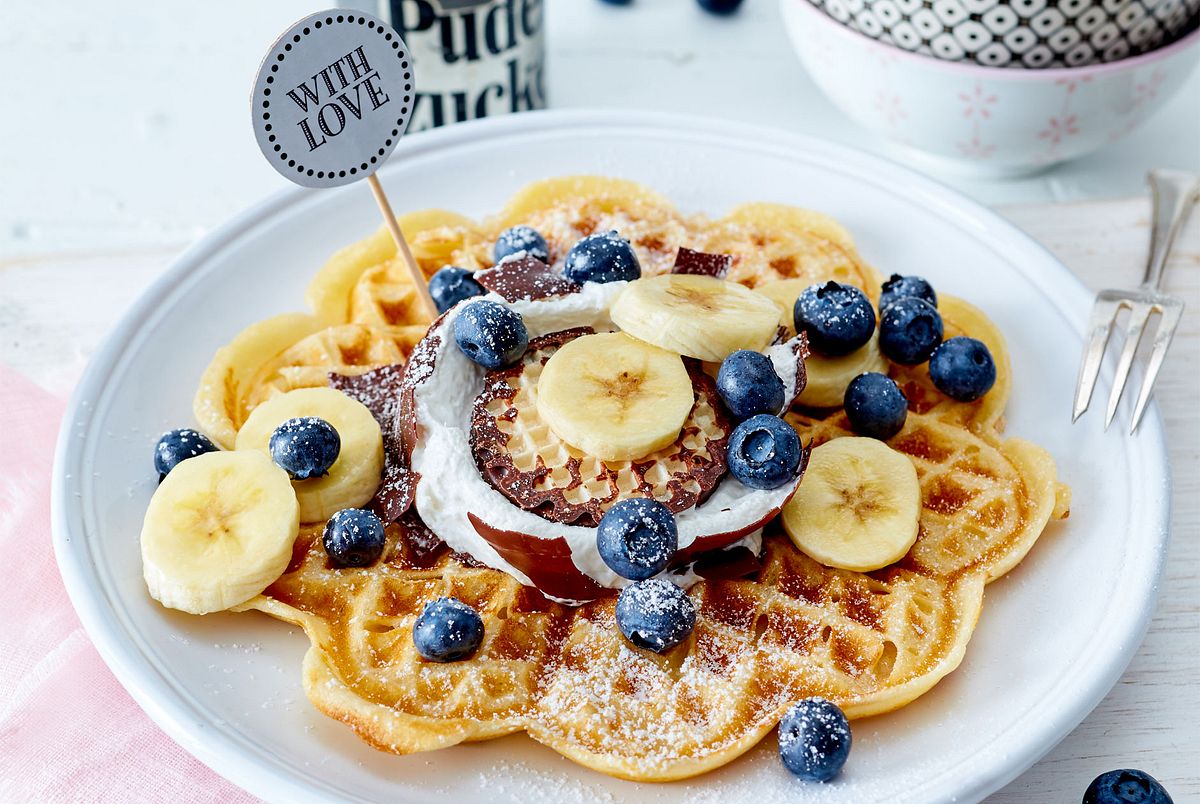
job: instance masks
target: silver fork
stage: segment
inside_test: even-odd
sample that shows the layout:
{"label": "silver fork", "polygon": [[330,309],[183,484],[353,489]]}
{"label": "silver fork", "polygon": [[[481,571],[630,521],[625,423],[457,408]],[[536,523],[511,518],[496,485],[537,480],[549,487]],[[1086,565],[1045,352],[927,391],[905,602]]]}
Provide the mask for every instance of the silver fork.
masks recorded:
{"label": "silver fork", "polygon": [[1125,388],[1135,355],[1151,315],[1156,312],[1161,317],[1155,332],[1153,347],[1133,414],[1130,435],[1135,432],[1149,400],[1152,388],[1181,317],[1184,306],[1183,301],[1159,292],[1162,276],[1175,238],[1200,194],[1200,176],[1180,171],[1154,170],[1147,175],[1153,202],[1151,247],[1144,279],[1136,290],[1106,289],[1097,294],[1089,325],[1090,337],[1079,372],[1072,421],[1077,420],[1088,408],[1098,377],[1106,347],[1118,313],[1124,307],[1130,311],[1125,333],[1125,339],[1107,406],[1105,431],[1111,424]]}

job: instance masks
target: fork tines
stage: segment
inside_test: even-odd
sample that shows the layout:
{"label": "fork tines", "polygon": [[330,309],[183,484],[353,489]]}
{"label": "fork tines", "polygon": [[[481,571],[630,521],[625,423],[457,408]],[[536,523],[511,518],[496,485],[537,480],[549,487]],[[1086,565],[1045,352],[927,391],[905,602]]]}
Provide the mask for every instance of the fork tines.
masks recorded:
{"label": "fork tines", "polygon": [[1105,429],[1111,424],[1124,391],[1135,355],[1152,314],[1158,313],[1160,318],[1155,331],[1153,348],[1140,389],[1132,419],[1130,433],[1136,431],[1166,353],[1180,321],[1184,304],[1177,299],[1157,293],[1109,289],[1100,292],[1093,307],[1089,327],[1089,341],[1080,370],[1073,410],[1073,422],[1087,410],[1098,378],[1103,356],[1117,317],[1122,307],[1130,311],[1125,330],[1125,341],[1119,360],[1106,412]]}

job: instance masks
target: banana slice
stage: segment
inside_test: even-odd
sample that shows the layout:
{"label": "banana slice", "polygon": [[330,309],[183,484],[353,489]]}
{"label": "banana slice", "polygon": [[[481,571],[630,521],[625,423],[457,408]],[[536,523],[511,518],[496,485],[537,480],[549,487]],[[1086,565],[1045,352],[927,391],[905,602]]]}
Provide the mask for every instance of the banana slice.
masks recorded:
{"label": "banana slice", "polygon": [[287,419],[314,415],[331,423],[341,437],[341,452],[326,476],[292,482],[299,504],[300,522],[322,522],[340,509],[361,507],[373,497],[381,480],[384,456],[381,431],[378,423],[367,408],[339,391],[327,387],[300,389],[276,396],[256,407],[236,435],[237,450],[258,450],[269,455],[269,440],[275,429]]}
{"label": "banana slice", "polygon": [[199,615],[219,611],[243,603],[263,591],[286,570],[299,526],[299,506],[287,474],[260,451],[206,453],[178,464],[161,483],[148,506],[140,538],[144,578],[151,596],[167,607]]}
{"label": "banana slice", "polygon": [[558,349],[545,364],[537,384],[537,411],[557,436],[586,454],[605,460],[625,460],[641,458],[674,442],[694,404],[693,385],[681,358],[675,353],[653,346],[622,333],[605,333],[578,337]]}
{"label": "banana slice", "polygon": [[841,437],[813,448],[803,480],[796,494],[783,510],[783,526],[797,548],[825,566],[856,571],[871,571],[888,565],[904,557],[918,536],[921,494],[916,472],[910,458],[873,438]]}
{"label": "banana slice", "polygon": [[843,403],[846,388],[853,379],[864,372],[888,373],[889,363],[880,350],[877,331],[864,346],[848,355],[833,357],[812,353],[805,361],[807,383],[803,391],[796,399],[796,403],[807,407],[820,408],[840,407]]}
{"label": "banana slice", "polygon": [[704,276],[669,274],[640,279],[629,283],[613,302],[610,312],[612,320],[624,331],[644,341],[680,354],[705,361],[718,362],[739,349],[762,350],[770,341],[779,326],[779,311],[774,302],[740,284]]}
{"label": "banana slice", "polygon": [[[844,393],[851,380],[865,372],[876,372],[887,373],[889,364],[878,346],[877,331],[868,343],[849,355],[829,357],[814,353],[805,360],[807,382],[804,390],[794,402],[807,407],[820,408],[840,407],[843,403]],[[812,283],[803,279],[784,279],[765,282],[755,287],[755,291],[772,299],[780,308],[781,324],[787,328],[789,335],[795,334],[793,309],[796,299]]]}

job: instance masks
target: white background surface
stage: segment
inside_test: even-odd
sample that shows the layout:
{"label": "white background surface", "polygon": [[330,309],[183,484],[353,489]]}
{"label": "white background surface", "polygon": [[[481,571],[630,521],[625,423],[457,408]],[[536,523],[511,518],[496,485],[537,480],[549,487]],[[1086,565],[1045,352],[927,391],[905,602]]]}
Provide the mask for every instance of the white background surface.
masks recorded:
{"label": "white background surface", "polygon": [[[262,158],[252,138],[247,100],[251,81],[266,47],[292,21],[333,1],[294,0],[248,3],[225,0],[188,4],[126,0],[84,4],[36,3],[0,0],[0,65],[5,76],[3,123],[0,127],[0,254],[31,254],[55,250],[174,243],[194,237],[283,183]],[[746,0],[739,14],[723,19],[702,13],[693,0],[638,0],[619,8],[594,0],[547,0],[548,94],[552,108],[613,107],[702,114],[815,135],[876,152],[895,155],[883,141],[853,125],[822,96],[803,71],[779,23],[776,0]],[[1080,160],[1024,180],[985,183],[940,177],[988,204],[1138,195],[1148,165],[1200,168],[1200,70],[1169,105],[1129,138]]]}
{"label": "white background surface", "polygon": [[[283,183],[253,145],[246,106],[247,88],[264,46],[288,23],[320,4],[287,0],[264,3],[151,4],[122,1],[73,7],[0,0],[0,66],[11,78],[0,93],[6,108],[0,133],[0,359],[56,391],[66,391],[87,356],[137,293],[192,238]],[[550,0],[548,80],[552,107],[603,106],[703,113],[811,133],[883,153],[887,147],[844,120],[805,77],[777,24],[774,0],[749,0],[733,19],[714,19],[699,12],[690,0],[637,0],[628,8],[612,8],[593,0]],[[1200,795],[1198,663],[1200,652],[1200,435],[1196,414],[1200,245],[1200,221],[1194,221],[1168,274],[1167,288],[1183,296],[1190,308],[1160,384],[1176,476],[1175,534],[1158,616],[1130,671],[1101,707],[1039,765],[995,798],[999,801],[1075,801],[1092,776],[1114,766],[1144,767],[1165,780],[1179,802]],[[1200,169],[1200,72],[1167,108],[1128,140],[1078,162],[1019,182],[956,185],[986,202],[1006,204],[1141,194],[1142,172],[1152,163]],[[1143,200],[1004,208],[1004,213],[1048,244],[1091,288],[1131,283],[1139,275],[1149,213]],[[396,206],[420,206],[420,200],[398,197]]]}

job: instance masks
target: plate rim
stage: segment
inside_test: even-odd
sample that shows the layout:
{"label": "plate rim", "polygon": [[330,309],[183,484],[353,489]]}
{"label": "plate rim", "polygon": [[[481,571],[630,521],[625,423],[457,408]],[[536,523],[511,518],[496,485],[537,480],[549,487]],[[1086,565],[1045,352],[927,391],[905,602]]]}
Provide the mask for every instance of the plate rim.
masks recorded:
{"label": "plate rim", "polygon": [[[174,695],[150,664],[142,661],[105,594],[89,573],[95,572],[85,530],[84,497],[72,495],[82,472],[69,470],[75,463],[84,461],[87,442],[74,436],[77,429],[87,433],[93,412],[89,401],[103,395],[110,369],[118,363],[156,302],[203,267],[210,257],[246,231],[313,197],[313,190],[289,186],[239,212],[189,246],[133,302],[94,353],[67,403],[55,450],[51,492],[51,531],[56,560],[71,602],[100,656],[137,703],[171,738],[215,772],[253,794],[269,799],[309,800],[319,796],[348,796],[312,774],[293,775],[285,762],[261,763],[253,752],[229,751],[228,732],[218,740],[208,740],[208,722],[196,717],[191,703]],[[1015,256],[1011,261],[1016,271],[1052,301],[1057,293],[1068,300],[1055,305],[1082,341],[1085,317],[1093,295],[1045,247],[994,211],[927,176],[891,160],[847,146],[778,129],[679,114],[590,110],[551,110],[473,121],[401,141],[392,160],[379,171],[381,179],[403,168],[404,157],[461,146],[489,137],[520,137],[553,131],[627,129],[687,139],[715,137],[788,152],[813,151],[834,157],[836,167],[870,172],[901,181],[916,205],[942,208],[958,219],[952,224],[965,231],[974,229],[979,240],[986,231],[1021,246],[1024,254],[1051,271],[1032,276]],[[1141,518],[1157,536],[1156,557],[1127,592],[1142,604],[1124,613],[1122,639],[1095,664],[1081,662],[1086,672],[1072,678],[1073,704],[1047,724],[1012,723],[997,739],[1020,726],[1030,735],[996,756],[955,791],[929,790],[929,795],[975,799],[993,792],[1014,779],[1054,747],[1108,694],[1136,653],[1155,610],[1168,539],[1171,508],[1170,479],[1161,414],[1153,399],[1135,442],[1122,432],[1120,436],[1127,451],[1136,442],[1148,471],[1130,477],[1151,494],[1131,497],[1130,519],[1138,522],[1137,512],[1153,505]],[[1088,645],[1099,650],[1098,638]]]}

